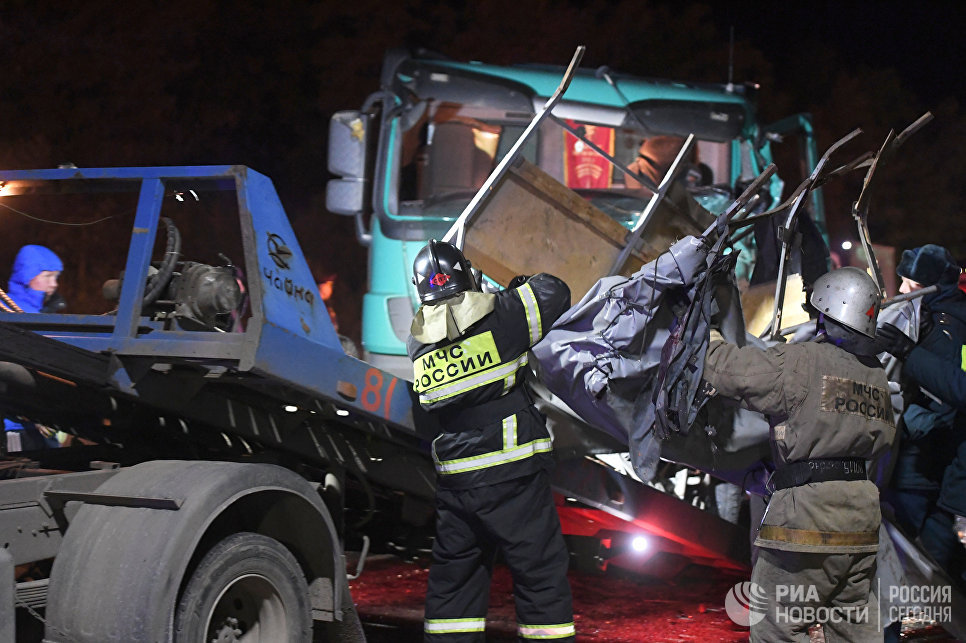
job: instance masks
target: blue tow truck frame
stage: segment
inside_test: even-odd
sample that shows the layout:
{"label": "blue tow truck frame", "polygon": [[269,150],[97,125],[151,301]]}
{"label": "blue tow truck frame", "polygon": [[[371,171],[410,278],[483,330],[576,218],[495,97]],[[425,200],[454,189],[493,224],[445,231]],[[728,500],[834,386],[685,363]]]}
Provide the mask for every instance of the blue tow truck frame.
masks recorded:
{"label": "blue tow truck frame", "polygon": [[[13,638],[15,606],[46,610],[46,641],[182,640],[185,608],[178,603],[216,544],[241,533],[269,539],[296,557],[306,582],[267,599],[244,579],[224,578],[224,585],[253,605],[300,595],[301,604],[287,607],[341,640],[360,640],[361,629],[349,594],[343,548],[347,477],[361,482],[371,497],[374,486],[408,498],[425,512],[434,490],[434,473],[425,443],[416,433],[410,387],[345,352],[270,179],[244,166],[65,169],[0,172],[1,196],[101,191],[137,192],[137,203],[116,311],[105,315],[0,313],[0,408],[6,417],[20,416],[102,442],[102,447],[81,447],[23,454],[41,461],[46,470],[21,459],[15,478],[0,482],[0,578],[8,584],[17,566],[49,563],[50,578],[17,583],[14,593],[0,592],[0,639]],[[243,332],[187,329],[141,309],[165,199],[177,198],[183,185],[236,192],[250,310]],[[198,635],[216,636],[234,623],[258,620],[258,612],[225,616],[231,594],[210,599]],[[71,469],[68,460],[106,451],[117,463],[98,461]],[[261,622],[270,637],[299,625]]]}
{"label": "blue tow truck frame", "polygon": [[[245,166],[195,166],[191,167],[70,169],[0,172],[0,182],[5,183],[5,194],[11,194],[34,182],[65,182],[122,181],[140,193],[125,271],[125,280],[116,314],[110,316],[61,314],[22,316],[0,312],[0,319],[89,351],[125,356],[164,356],[168,358],[226,360],[239,371],[271,376],[319,397],[330,397],[333,391],[341,391],[337,402],[355,412],[392,423],[398,429],[414,433],[411,399],[393,377],[383,375],[357,359],[346,355],[317,291],[317,287],[272,184],[267,177]],[[188,180],[212,181],[222,189],[236,190],[242,230],[251,232],[243,236],[246,274],[259,276],[248,283],[253,312],[244,333],[207,333],[163,329],[160,323],[143,320],[138,302],[142,300],[167,185]]]}

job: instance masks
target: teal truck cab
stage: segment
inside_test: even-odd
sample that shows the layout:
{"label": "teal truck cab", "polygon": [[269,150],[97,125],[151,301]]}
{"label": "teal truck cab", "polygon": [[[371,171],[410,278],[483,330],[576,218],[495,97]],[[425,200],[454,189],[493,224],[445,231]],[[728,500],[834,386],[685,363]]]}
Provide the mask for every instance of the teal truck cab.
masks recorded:
{"label": "teal truck cab", "polygon": [[[371,95],[360,110],[335,113],[330,124],[329,170],[338,176],[328,183],[327,207],[331,212],[356,217],[358,241],[369,247],[369,282],[363,305],[362,342],[366,360],[402,377],[410,377],[404,344],[418,299],[409,279],[413,256],[428,239],[443,236],[559,84],[564,68],[538,65],[501,66],[392,52],[385,57],[380,90]],[[660,156],[662,141],[682,142],[692,132],[696,140],[688,171],[689,192],[711,213],[721,212],[736,197],[735,187],[756,177],[772,160],[772,145],[791,133],[799,136],[802,166],[808,172],[818,159],[809,115],[799,114],[767,127],[758,122],[755,85],[685,83],[628,76],[603,69],[578,69],[562,99],[524,145],[521,156],[629,229],[646,206],[653,191],[622,170],[637,171],[639,158]],[[812,195],[812,217],[824,230],[824,216],[820,194]],[[747,275],[754,255],[752,243],[746,242],[739,269]],[[777,204],[784,183],[775,176],[766,189]]]}

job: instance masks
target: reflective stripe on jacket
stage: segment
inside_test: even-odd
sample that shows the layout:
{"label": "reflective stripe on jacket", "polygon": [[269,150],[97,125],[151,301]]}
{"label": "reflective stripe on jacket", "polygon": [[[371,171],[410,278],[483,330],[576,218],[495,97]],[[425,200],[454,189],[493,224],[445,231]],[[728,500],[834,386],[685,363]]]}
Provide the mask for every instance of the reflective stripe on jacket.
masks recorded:
{"label": "reflective stripe on jacket", "polygon": [[[408,350],[414,366],[414,389],[423,408],[438,415],[444,431],[433,441],[433,454],[441,484],[457,487],[472,487],[521,476],[548,466],[551,444],[543,417],[535,410],[521,387],[528,364],[528,349],[541,339],[550,326],[570,305],[570,293],[565,283],[550,275],[538,273],[520,287],[496,293],[492,311],[465,329],[454,339],[444,339],[433,344],[424,344],[410,336]],[[494,404],[502,398],[507,404]]]}

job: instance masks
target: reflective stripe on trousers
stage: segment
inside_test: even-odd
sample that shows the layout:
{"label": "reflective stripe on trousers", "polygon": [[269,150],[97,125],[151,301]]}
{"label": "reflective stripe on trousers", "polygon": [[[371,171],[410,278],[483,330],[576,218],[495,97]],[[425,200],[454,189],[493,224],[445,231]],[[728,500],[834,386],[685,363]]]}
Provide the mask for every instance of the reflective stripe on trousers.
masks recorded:
{"label": "reflective stripe on trousers", "polygon": [[456,618],[454,619],[429,619],[424,622],[424,632],[431,634],[445,634],[450,633],[455,634],[473,632],[483,632],[485,628],[485,618]]}
{"label": "reflective stripe on trousers", "polygon": [[518,634],[521,638],[532,639],[557,639],[575,636],[575,628],[574,623],[567,623],[565,624],[539,625],[530,625],[518,624]]}

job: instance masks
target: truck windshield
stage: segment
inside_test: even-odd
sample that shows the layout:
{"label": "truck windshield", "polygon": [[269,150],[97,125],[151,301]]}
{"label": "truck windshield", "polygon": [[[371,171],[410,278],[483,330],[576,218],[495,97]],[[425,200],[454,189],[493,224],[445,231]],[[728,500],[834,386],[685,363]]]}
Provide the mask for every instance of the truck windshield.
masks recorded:
{"label": "truck windshield", "polygon": [[[546,121],[525,145],[522,156],[560,183],[574,190],[609,215],[626,224],[644,208],[652,193],[647,184],[658,184],[684,144],[684,137],[669,135],[643,135],[638,130],[567,118],[567,125],[581,135],[582,139],[552,121]],[[437,107],[434,116],[411,128],[403,137],[403,155],[400,176],[400,215],[449,217],[457,216],[524,131],[530,119],[508,120],[505,112],[486,114],[457,105]],[[686,162],[685,179],[693,195],[710,210],[717,210],[716,201],[728,201],[732,174],[730,142],[699,140]],[[594,150],[597,146],[633,175],[644,175],[637,181]]]}

